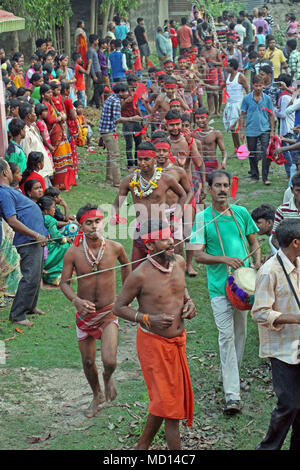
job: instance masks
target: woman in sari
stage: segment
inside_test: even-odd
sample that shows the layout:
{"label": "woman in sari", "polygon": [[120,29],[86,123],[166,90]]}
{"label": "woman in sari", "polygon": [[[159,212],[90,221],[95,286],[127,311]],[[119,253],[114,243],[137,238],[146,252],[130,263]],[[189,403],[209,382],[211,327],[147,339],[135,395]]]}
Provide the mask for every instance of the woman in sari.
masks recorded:
{"label": "woman in sari", "polygon": [[11,299],[15,296],[21,276],[20,267],[20,258],[16,249],[13,245],[14,232],[6,222],[4,219],[0,219],[0,264],[1,268],[0,273],[0,308],[4,308],[7,307]]}
{"label": "woman in sari", "polygon": [[67,119],[68,135],[68,139],[70,143],[71,149],[72,154],[73,168],[75,175],[76,181],[78,181],[78,171],[77,148],[77,140],[79,129],[77,119],[76,111],[74,107],[73,103],[69,96],[70,94],[70,85],[66,83],[62,82],[61,84],[61,88],[62,102],[66,113]]}
{"label": "woman in sari", "polygon": [[81,56],[83,60],[83,67],[86,68],[87,64],[87,59],[86,55],[88,48],[87,42],[87,38],[86,34],[84,30],[84,25],[85,27],[84,21],[79,21],[77,24],[77,28],[75,31],[75,49]]}
{"label": "woman in sari", "polygon": [[69,190],[71,186],[76,185],[75,175],[72,167],[73,163],[71,153],[71,148],[66,136],[64,125],[66,119],[66,115],[58,111],[52,101],[52,91],[50,86],[46,84],[42,85],[40,90],[42,103],[47,107],[47,116],[45,121],[50,135],[51,144],[54,148],[53,159],[55,169],[55,173],[52,184],[62,190]]}
{"label": "woman in sari", "polygon": [[69,57],[65,54],[61,54],[58,58],[58,66],[56,69],[56,76],[59,81],[62,82],[66,83],[70,85],[70,98],[72,102],[76,100],[75,86],[76,80],[74,76],[74,71],[70,68],[68,67]]}
{"label": "woman in sari", "polygon": [[39,199],[38,204],[44,215],[45,225],[52,241],[47,244],[48,252],[47,257],[44,262],[43,281],[47,284],[57,287],[59,287],[63,265],[63,258],[70,245],[66,237],[62,236],[57,227],[57,221],[54,217],[55,211],[55,202],[53,198],[45,196]]}

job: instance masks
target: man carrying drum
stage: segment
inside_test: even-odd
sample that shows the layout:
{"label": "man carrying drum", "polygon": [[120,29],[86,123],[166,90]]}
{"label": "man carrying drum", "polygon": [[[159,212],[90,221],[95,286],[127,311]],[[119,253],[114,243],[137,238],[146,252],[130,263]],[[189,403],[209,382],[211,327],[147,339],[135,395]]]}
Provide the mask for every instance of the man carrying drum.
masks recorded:
{"label": "man carrying drum", "polygon": [[229,204],[229,199],[231,187],[231,175],[224,170],[215,170],[208,175],[208,190],[212,199],[212,205],[196,215],[190,242],[190,249],[196,250],[194,255],[197,262],[207,265],[208,289],[215,321],[219,332],[219,343],[222,377],[226,403],[224,411],[227,415],[232,415],[241,411],[240,394],[240,379],[239,372],[242,360],[246,338],[247,322],[247,311],[238,310],[231,304],[226,295],[225,286],[231,270],[235,270],[241,267],[250,265],[247,246],[249,243],[250,251],[253,255],[256,269],[260,268],[261,260],[261,254],[258,242],[255,234],[258,230],[247,209],[241,206]]}

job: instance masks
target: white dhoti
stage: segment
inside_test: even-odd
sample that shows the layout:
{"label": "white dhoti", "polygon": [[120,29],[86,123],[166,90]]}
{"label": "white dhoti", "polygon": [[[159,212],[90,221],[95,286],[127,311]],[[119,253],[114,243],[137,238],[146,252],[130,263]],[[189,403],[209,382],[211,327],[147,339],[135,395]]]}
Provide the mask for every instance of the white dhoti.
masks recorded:
{"label": "white dhoti", "polygon": [[227,102],[226,106],[223,113],[223,121],[226,132],[232,131],[236,130],[238,122],[240,117],[241,101],[237,101],[239,102]]}

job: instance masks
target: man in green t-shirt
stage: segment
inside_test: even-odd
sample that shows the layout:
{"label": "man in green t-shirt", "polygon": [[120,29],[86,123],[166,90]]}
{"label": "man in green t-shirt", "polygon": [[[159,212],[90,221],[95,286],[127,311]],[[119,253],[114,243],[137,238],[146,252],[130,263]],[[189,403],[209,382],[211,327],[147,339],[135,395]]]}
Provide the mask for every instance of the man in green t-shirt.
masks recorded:
{"label": "man in green t-shirt", "polygon": [[[231,415],[241,410],[240,399],[240,382],[239,371],[242,360],[246,338],[247,322],[247,312],[237,310],[229,301],[226,295],[225,286],[228,275],[228,267],[234,270],[242,266],[249,266],[249,260],[242,262],[247,256],[246,246],[248,241],[251,252],[259,246],[255,234],[258,229],[246,208],[236,205],[229,205],[228,199],[230,194],[231,184],[231,177],[229,173],[223,170],[215,170],[208,175],[208,189],[212,199],[212,205],[196,215],[190,242],[190,248],[195,250],[195,258],[198,263],[206,264],[209,296],[215,320],[219,333],[219,343],[222,377],[226,403],[225,413]],[[260,248],[254,254],[255,267],[259,268],[261,261]],[[223,246],[222,250],[216,228],[213,218],[216,220]],[[242,241],[237,222],[240,228],[244,241]]]}

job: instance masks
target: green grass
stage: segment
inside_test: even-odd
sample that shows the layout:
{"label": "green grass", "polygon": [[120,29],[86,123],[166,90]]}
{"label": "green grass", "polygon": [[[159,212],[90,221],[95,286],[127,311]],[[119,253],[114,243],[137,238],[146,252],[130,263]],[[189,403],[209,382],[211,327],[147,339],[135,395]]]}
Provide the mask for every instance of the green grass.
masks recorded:
{"label": "green grass", "polygon": [[[61,292],[56,291],[41,291],[38,305],[48,313],[43,317],[35,317],[35,326],[19,334],[8,320],[9,309],[0,311],[0,339],[16,338],[5,342],[6,346],[7,361],[0,369],[0,411],[6,425],[0,427],[0,449],[123,449],[132,447],[143,429],[147,412],[148,396],[136,355],[135,342],[135,327],[120,319],[118,358],[118,367],[115,374],[118,396],[113,406],[103,408],[94,419],[88,421],[83,415],[83,410],[91,400],[91,392],[83,374],[80,356],[76,340],[74,307],[65,298]],[[191,431],[182,425],[183,447],[187,449],[234,449],[239,450],[254,449],[267,429],[271,411],[276,403],[272,392],[271,377],[268,362],[259,359],[257,325],[248,317],[248,335],[241,375],[250,385],[250,389],[242,394],[244,404],[243,413],[229,420],[222,413],[224,402],[223,390],[218,381],[219,373],[218,340],[207,291],[207,284],[204,266],[199,266],[197,278],[187,278],[186,282],[191,296],[195,302],[199,314],[190,322],[185,322],[188,333],[187,351],[195,398],[195,422]],[[80,183],[68,193],[63,194],[73,214],[85,203],[112,204],[117,191],[105,185],[105,154],[93,154],[82,148],[79,153]],[[238,203],[245,206],[250,211],[262,203],[272,203],[275,207],[281,203],[283,192],[286,187],[284,168],[272,164],[273,172],[270,176],[273,185],[267,188],[261,183],[254,186],[248,184],[248,161],[240,161],[231,157],[233,150],[231,136],[224,134],[229,159],[228,168],[231,173],[239,176]],[[154,447],[164,446],[164,435],[162,429],[154,441]],[[130,239],[121,241],[130,257],[132,243]],[[221,118],[215,120],[215,127],[223,130]],[[117,291],[121,288],[119,269],[117,275]],[[124,141],[122,141],[122,160],[125,167]],[[263,247],[263,252],[268,253],[267,241]],[[100,368],[100,350],[96,361]]]}

